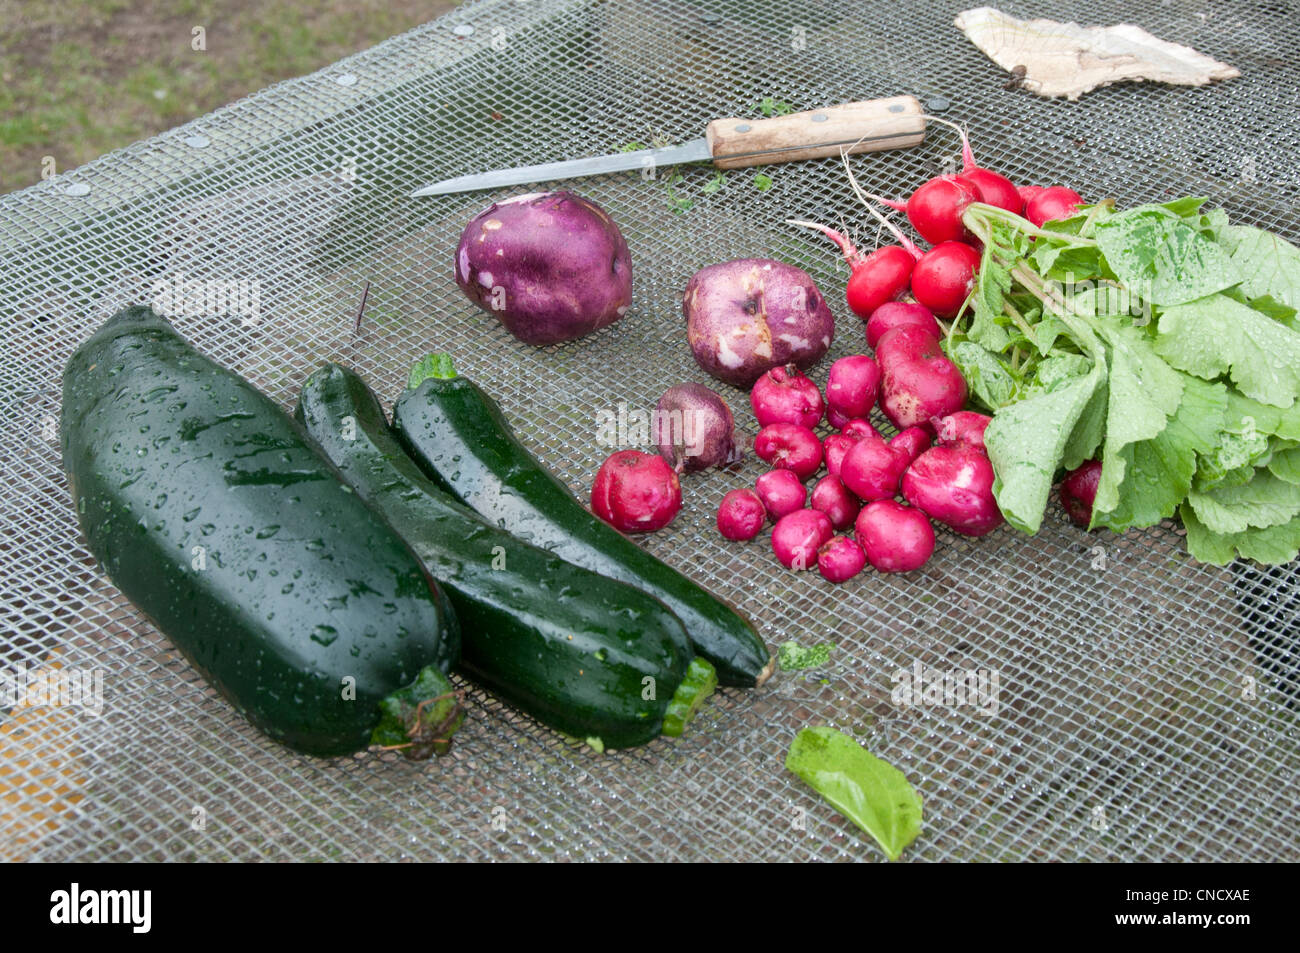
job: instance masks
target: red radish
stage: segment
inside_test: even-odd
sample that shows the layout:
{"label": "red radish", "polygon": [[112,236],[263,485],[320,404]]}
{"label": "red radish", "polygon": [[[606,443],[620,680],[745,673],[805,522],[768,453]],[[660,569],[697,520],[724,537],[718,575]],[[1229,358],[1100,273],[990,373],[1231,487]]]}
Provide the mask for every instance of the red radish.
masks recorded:
{"label": "red radish", "polygon": [[823,455],[829,475],[838,477],[841,463],[844,457],[862,437],[838,433],[830,435],[823,440]]}
{"label": "red radish", "polygon": [[896,299],[907,291],[915,258],[902,247],[887,245],[878,248],[861,259],[854,269],[846,286],[846,299],[850,309],[859,317],[868,318],[879,306]]}
{"label": "red radish", "polygon": [[930,179],[915,190],[907,201],[906,209],[908,218],[918,233],[930,244],[935,245],[951,241],[969,241],[971,236],[962,221],[962,216],[970,205],[980,200],[980,194],[974,185],[955,176],[944,175]]}
{"label": "red radish", "polygon": [[1029,201],[1039,194],[1044,191],[1044,187],[1034,186],[1021,186],[1016,190],[1022,201],[1022,205],[1027,206]]}
{"label": "red radish", "polygon": [[937,418],[931,422],[937,437],[938,444],[942,446],[963,445],[985,452],[984,433],[992,418],[986,415],[971,411],[959,411],[942,418]]}
{"label": "red radish", "polygon": [[892,448],[906,456],[908,465],[931,445],[931,439],[929,433],[924,429],[916,426],[906,428],[889,440],[889,444]]}
{"label": "red radish", "polygon": [[956,177],[974,186],[979,196],[979,201],[1019,214],[1023,210],[1024,201],[1020,196],[1016,186],[1005,176],[979,166],[972,151],[968,134],[963,126],[942,118],[930,116],[926,119],[939,122],[956,130],[960,134],[963,171]]}
{"label": "red radish", "polygon": [[1068,218],[1074,214],[1084,201],[1078,193],[1066,187],[1054,186],[1042,190],[1025,203],[1024,217],[1040,228],[1048,221]]}
{"label": "red radish", "polygon": [[866,329],[867,345],[874,350],[883,336],[894,329],[909,325],[916,325],[923,328],[938,340],[942,335],[941,328],[931,312],[924,305],[911,301],[888,302],[876,310],[867,322]]}
{"label": "red radish", "polygon": [[866,437],[880,437],[879,432],[872,426],[868,420],[862,419],[855,419],[847,422],[841,429],[842,435],[851,437],[856,440]]}
{"label": "red radish", "polygon": [[787,514],[804,508],[807,498],[807,490],[797,476],[789,470],[775,470],[758,476],[755,485],[756,493],[771,520],[776,521]]}
{"label": "red radish", "polygon": [[963,168],[961,174],[936,176],[917,188],[905,203],[865,193],[858,187],[845,155],[844,164],[854,191],[865,204],[874,201],[906,213],[916,231],[932,245],[953,240],[968,241],[972,238],[961,219],[965,211],[973,202],[983,202],[1019,214],[1025,205],[1015,185],[1003,175],[981,167],[976,162],[965,129],[956,123],[937,117],[926,117],[956,128],[961,135]]}
{"label": "red radish", "polygon": [[832,408],[827,407],[826,420],[833,427],[838,430],[850,422],[850,419]]}
{"label": "red radish", "polygon": [[1008,179],[1000,174],[986,169],[974,168],[959,174],[958,178],[974,186],[979,194],[981,202],[1019,214],[1023,209],[1024,204],[1015,185]]}
{"label": "red radish", "polygon": [[[840,153],[851,187],[871,215],[891,232],[898,242],[897,246],[883,246],[864,258],[840,232],[814,222],[794,221],[790,224],[818,230],[838,246],[853,273],[849,277],[848,294],[849,306],[857,316],[868,320],[877,309],[907,293],[915,263],[923,256],[918,247],[872,205],[872,199],[897,209],[900,205],[862,191],[850,165],[848,153]],[[953,203],[947,213],[956,212],[953,238],[970,237],[960,219],[967,206],[980,197],[973,187],[950,177],[940,177],[919,188],[907,202],[907,215],[917,226],[917,218],[913,218],[913,205],[919,193],[918,211],[924,219],[937,209],[936,189],[954,189],[966,196],[966,203]],[[944,241],[939,238],[932,238],[918,224],[917,229],[930,242]]]}
{"label": "red radish", "polygon": [[965,535],[981,536],[1000,526],[1004,521],[992,492],[994,471],[986,455],[969,447],[940,447],[930,448],[913,462],[902,478],[902,493],[908,501],[934,519]]}
{"label": "red radish", "polygon": [[811,476],[819,469],[822,462],[822,451],[821,442],[810,428],[790,423],[777,423],[762,428],[755,439],[754,448],[757,456],[775,468],[792,470],[802,481]]}
{"label": "red radish", "polygon": [[833,528],[839,532],[851,526],[862,504],[848,490],[839,478],[829,475],[820,479],[813,488],[810,499],[811,508],[825,513],[830,520]]}
{"label": "red radish", "polygon": [[618,530],[630,533],[651,532],[666,526],[681,508],[682,499],[678,475],[659,454],[649,454],[636,450],[624,450],[612,454],[602,465],[596,476],[591,493],[591,509],[600,518]]}
{"label": "red radish", "polygon": [[809,569],[816,561],[817,553],[821,546],[831,538],[833,532],[829,518],[822,512],[810,509],[802,509],[781,517],[772,530],[772,547],[779,561],[788,568],[799,570]]}
{"label": "red radish", "polygon": [[1091,459],[1069,473],[1061,484],[1060,494],[1062,504],[1072,522],[1078,526],[1087,529],[1091,523],[1093,505],[1102,470],[1102,463]]}
{"label": "red radish", "polygon": [[907,325],[890,331],[881,337],[876,348],[876,360],[884,374],[888,374],[891,367],[897,364],[909,363],[919,360],[928,360],[944,356],[937,337],[931,335],[927,329],[913,325]]}
{"label": "red radish", "polygon": [[901,479],[909,462],[904,453],[890,447],[881,437],[861,439],[841,460],[839,477],[847,488],[863,500],[868,501],[892,498],[898,493]]}
{"label": "red radish", "polygon": [[817,555],[818,567],[821,574],[827,581],[838,584],[844,582],[860,573],[866,564],[866,557],[858,543],[849,537],[841,535],[832,538],[819,549]]}
{"label": "red radish", "polygon": [[851,310],[864,319],[869,319],[876,309],[893,300],[900,298],[908,290],[912,268],[922,254],[915,244],[877,210],[872,205],[869,197],[860,189],[849,164],[847,154],[842,154],[845,170],[852,187],[870,214],[892,233],[899,243],[895,246],[883,246],[864,257],[843,234],[816,223],[794,220],[789,223],[818,230],[836,243],[851,269],[851,274],[846,289],[846,297]]}
{"label": "red radish", "polygon": [[816,385],[793,364],[771,369],[760,377],[753,386],[750,396],[751,405],[761,428],[776,423],[791,423],[810,428],[815,427],[822,418],[824,406],[822,396]]}
{"label": "red radish", "polygon": [[954,413],[962,408],[968,396],[967,387],[957,366],[943,356],[893,364],[885,372],[880,405],[887,418],[900,430],[918,426],[929,432],[933,426],[932,419]]}
{"label": "red radish", "polygon": [[865,355],[854,355],[836,360],[829,369],[826,390],[826,399],[828,406],[846,419],[866,418],[876,403],[881,376],[881,371],[874,359]]}
{"label": "red radish", "polygon": [[846,286],[846,298],[850,309],[865,321],[879,307],[898,298],[908,290],[913,265],[919,253],[911,242],[900,236],[903,244],[882,246],[864,256],[846,236],[824,225],[791,219],[789,223],[820,231],[837,244],[852,272]]}
{"label": "red radish", "polygon": [[747,488],[740,488],[729,491],[723,498],[717,512],[717,528],[724,538],[735,541],[744,541],[752,539],[760,532],[767,518],[766,508],[756,492]]}
{"label": "red radish", "polygon": [[946,241],[935,246],[918,260],[912,278],[912,293],[918,302],[928,308],[938,317],[952,318],[959,312],[973,289],[981,258],[981,254],[970,245],[960,241]]}
{"label": "red radish", "polygon": [[861,510],[855,524],[855,534],[867,559],[875,569],[881,572],[906,572],[918,569],[927,561],[933,552],[935,544],[934,530],[923,512],[891,500],[881,500],[869,504]]}

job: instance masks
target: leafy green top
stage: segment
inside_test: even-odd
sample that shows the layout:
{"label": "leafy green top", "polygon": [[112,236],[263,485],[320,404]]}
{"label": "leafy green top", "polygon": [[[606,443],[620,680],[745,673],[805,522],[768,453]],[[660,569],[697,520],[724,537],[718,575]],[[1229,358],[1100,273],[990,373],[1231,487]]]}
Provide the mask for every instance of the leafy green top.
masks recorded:
{"label": "leafy green top", "polygon": [[1292,455],[1300,434],[1300,332],[1300,249],[1266,230],[1230,225],[1222,210],[1203,212],[1204,198],[1191,197],[1119,211],[1106,201],[1040,227],[1004,210],[977,203],[967,211],[964,222],[984,247],[978,279],[963,314],[951,326],[944,348],[964,374],[974,399],[995,416],[986,434],[999,505],[1010,524],[1030,534],[1038,530],[1055,476],[1097,455],[1103,466],[1091,524],[1120,532],[1180,514],[1188,530],[1188,548],[1197,558],[1222,564],[1237,555],[1268,561],[1288,561],[1300,550],[1300,454]]}

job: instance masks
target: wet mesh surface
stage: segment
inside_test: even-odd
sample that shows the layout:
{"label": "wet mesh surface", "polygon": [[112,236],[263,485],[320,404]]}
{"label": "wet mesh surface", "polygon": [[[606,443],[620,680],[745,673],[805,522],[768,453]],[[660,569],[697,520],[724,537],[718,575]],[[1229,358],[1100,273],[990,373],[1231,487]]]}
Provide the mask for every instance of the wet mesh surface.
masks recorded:
{"label": "wet mesh surface", "polygon": [[[326,761],[297,756],[251,729],[98,573],[80,537],[57,450],[60,372],[72,348],[121,305],[151,299],[156,280],[251,281],[261,318],[247,327],[238,313],[181,316],[177,328],[289,407],[297,385],[324,358],[354,365],[391,402],[416,356],[440,348],[498,397],[524,440],[581,494],[608,450],[595,442],[597,413],[620,403],[646,410],[669,382],[705,379],[686,348],[678,295],[696,268],[731,257],[777,256],[808,268],[832,302],[841,301],[844,277],[828,249],[781,222],[790,217],[859,222],[843,172],[833,160],[773,168],[766,193],[742,170],[705,196],[708,169],[684,172],[694,207],[676,213],[664,184],[631,173],[571,183],[619,222],[633,251],[637,298],[625,321],[574,344],[538,350],[516,343],[455,289],[450,261],[461,226],[492,197],[476,194],[410,201],[404,195],[431,180],[492,168],[613,151],[629,142],[694,138],[712,117],[750,114],[765,95],[801,108],[903,93],[949,100],[948,117],[968,123],[980,159],[1018,181],[1071,184],[1087,197],[1118,196],[1124,204],[1204,193],[1239,219],[1298,238],[1297,9],[1288,2],[1011,4],[1007,12],[1099,24],[1128,21],[1240,67],[1243,78],[1210,89],[1116,86],[1065,104],[1002,88],[1007,77],[950,25],[960,4],[760,2],[484,2],[39,186],[0,199],[4,427],[0,452],[0,597],[4,606],[3,663],[102,671],[104,713],[49,706],[0,715],[0,843],[6,856],[45,859],[879,859],[876,846],[782,767],[793,733],[810,722],[836,725],[903,770],[925,799],[925,829],[907,859],[1297,860],[1296,571],[1201,567],[1186,556],[1173,524],[1121,537],[1073,530],[1055,507],[1035,539],[1004,529],[976,542],[944,532],[928,566],[903,578],[865,574],[842,588],[779,567],[765,542],[725,544],[711,525],[721,494],[762,471],[690,476],[681,516],[644,545],[750,612],[770,644],[837,642],[824,670],[778,674],[763,691],[720,691],[683,738],[604,756],[570,743],[470,686],[470,717],[450,757],[421,765],[373,753]],[[985,667],[999,676],[998,712],[893,703],[894,673],[918,663],[947,671]],[[868,191],[903,194],[957,154],[956,137],[937,127],[922,148],[855,160]],[[841,307],[831,359],[863,348],[861,324]],[[360,335],[351,328],[365,282],[372,284]],[[744,395],[720,387],[740,412]]]}

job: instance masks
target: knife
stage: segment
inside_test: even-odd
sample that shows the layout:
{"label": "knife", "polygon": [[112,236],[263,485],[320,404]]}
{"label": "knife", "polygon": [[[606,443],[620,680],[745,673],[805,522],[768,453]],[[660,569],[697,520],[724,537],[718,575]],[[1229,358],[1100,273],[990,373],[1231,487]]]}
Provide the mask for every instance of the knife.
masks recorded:
{"label": "knife", "polygon": [[411,194],[413,198],[527,184],[698,161],[711,161],[716,168],[725,169],[836,156],[843,151],[851,154],[917,146],[924,140],[926,121],[922,107],[914,96],[898,96],[816,109],[767,119],[718,118],[707,125],[704,137],[679,145],[540,164],[462,176],[424,186]]}

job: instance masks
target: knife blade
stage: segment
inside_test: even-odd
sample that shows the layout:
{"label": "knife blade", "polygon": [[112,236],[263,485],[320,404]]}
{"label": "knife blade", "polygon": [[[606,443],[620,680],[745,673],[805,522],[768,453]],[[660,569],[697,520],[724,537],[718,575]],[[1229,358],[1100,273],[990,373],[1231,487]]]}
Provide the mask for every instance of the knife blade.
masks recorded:
{"label": "knife blade", "polygon": [[846,104],[765,119],[722,118],[709,123],[703,137],[678,145],[559,161],[460,176],[425,186],[411,193],[412,198],[536,183],[709,160],[718,168],[727,169],[840,155],[842,150],[851,154],[917,146],[924,140],[926,121],[920,103],[913,96],[901,96]]}

